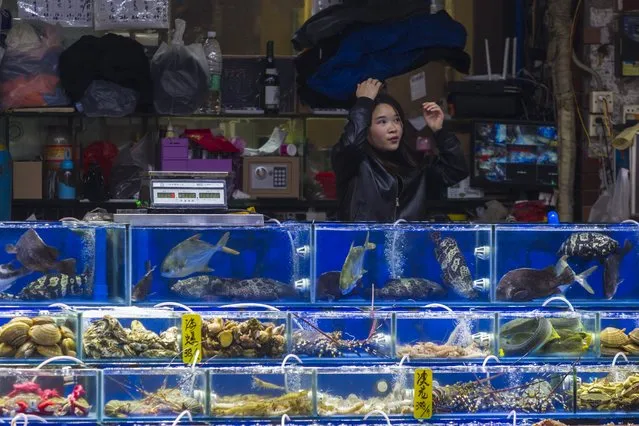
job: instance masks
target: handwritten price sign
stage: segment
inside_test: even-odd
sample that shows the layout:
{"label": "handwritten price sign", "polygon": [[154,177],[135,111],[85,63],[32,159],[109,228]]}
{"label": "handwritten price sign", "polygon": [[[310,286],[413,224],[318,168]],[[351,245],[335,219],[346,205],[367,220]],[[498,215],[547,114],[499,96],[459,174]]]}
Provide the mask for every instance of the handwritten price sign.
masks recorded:
{"label": "handwritten price sign", "polygon": [[182,359],[185,364],[192,364],[197,353],[198,358],[196,362],[200,362],[202,357],[202,320],[199,314],[184,314],[182,317],[181,327],[182,333]]}
{"label": "handwritten price sign", "polygon": [[414,382],[414,399],[413,403],[414,411],[414,418],[419,419],[431,419],[433,411],[432,390],[432,370],[427,368],[415,369]]}

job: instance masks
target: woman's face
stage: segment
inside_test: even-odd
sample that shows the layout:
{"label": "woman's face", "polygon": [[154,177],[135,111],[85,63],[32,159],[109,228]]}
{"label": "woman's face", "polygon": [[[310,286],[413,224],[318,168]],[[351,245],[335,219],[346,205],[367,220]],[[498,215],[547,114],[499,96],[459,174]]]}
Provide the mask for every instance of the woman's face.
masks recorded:
{"label": "woman's face", "polygon": [[368,141],[374,148],[380,151],[394,151],[398,149],[400,141],[402,137],[403,129],[403,124],[399,115],[395,109],[390,104],[379,104],[374,110],[372,116],[372,122],[369,131]]}

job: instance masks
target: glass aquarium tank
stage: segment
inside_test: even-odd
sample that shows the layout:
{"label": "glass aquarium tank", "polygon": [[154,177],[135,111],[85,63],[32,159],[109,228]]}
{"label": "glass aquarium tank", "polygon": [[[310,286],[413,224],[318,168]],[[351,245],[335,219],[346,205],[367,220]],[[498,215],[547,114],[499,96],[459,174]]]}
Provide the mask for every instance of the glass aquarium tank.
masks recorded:
{"label": "glass aquarium tank", "polygon": [[131,250],[130,254],[131,274],[131,297],[133,304],[148,305],[166,301],[179,302],[192,306],[203,305],[209,306],[237,302],[257,302],[281,305],[302,304],[310,302],[310,224],[292,223],[273,224],[268,223],[261,226],[230,226],[210,225],[205,227],[183,226],[178,227],[166,226],[159,227],[135,225],[130,225]]}
{"label": "glass aquarium tank", "polygon": [[321,417],[362,417],[374,410],[380,410],[391,416],[413,417],[413,393],[414,369],[395,366],[330,367],[318,370],[317,381],[317,414]]}
{"label": "glass aquarium tank", "polygon": [[287,340],[288,329],[287,324],[287,316],[286,312],[274,311],[261,312],[252,311],[230,312],[198,312],[202,318],[202,362],[255,361],[265,362],[269,360],[281,360],[288,351]]}
{"label": "glass aquarium tank", "polygon": [[182,367],[178,368],[158,368],[139,368],[103,369],[103,419],[110,420],[131,418],[152,420],[175,419],[182,411],[189,410],[194,418],[206,416],[207,408],[206,388],[207,384],[206,371],[202,369]]}
{"label": "glass aquarium tank", "polygon": [[494,297],[496,302],[521,304],[534,303],[555,295],[564,295],[572,304],[581,305],[597,303],[636,304],[639,297],[639,290],[633,285],[634,269],[638,259],[639,227],[633,224],[603,225],[578,224],[574,225],[495,225],[495,282]]}
{"label": "glass aquarium tank", "polygon": [[18,412],[59,420],[97,420],[98,416],[99,390],[98,384],[99,370],[89,369],[74,369],[70,368],[42,369],[0,368],[0,412],[2,417],[13,417]]}
{"label": "glass aquarium tank", "polygon": [[333,360],[340,362],[367,361],[388,361],[392,355],[392,313],[376,311],[368,313],[362,312],[321,311],[315,312],[305,312],[291,312],[292,335],[291,339],[292,345],[291,352],[303,358],[313,358],[324,361]]}
{"label": "glass aquarium tank", "polygon": [[470,304],[489,301],[491,276],[490,246],[492,233],[490,226],[478,225],[460,225],[444,226],[424,224],[363,224],[321,223],[314,226],[315,253],[314,258],[315,300],[319,303],[336,304],[369,304],[373,298],[377,305],[410,305],[421,304],[426,301],[442,301],[448,305],[461,304]]}
{"label": "glass aquarium tank", "polygon": [[0,312],[0,362],[5,364],[14,362],[21,363],[41,362],[45,358],[50,358],[64,355],[77,357],[77,349],[79,345],[78,334],[78,313],[66,310],[52,309],[50,310],[13,310]]}
{"label": "glass aquarium tank", "polygon": [[64,303],[68,305],[113,304],[128,304],[128,297],[124,283],[128,276],[125,255],[127,250],[126,229],[124,225],[107,223],[93,224],[85,222],[37,222],[10,222],[0,223],[2,238],[0,242],[4,249],[0,254],[0,305],[48,305],[54,303]]}
{"label": "glass aquarium tank", "polygon": [[506,358],[525,359],[533,362],[561,358],[579,359],[596,357],[598,344],[598,317],[596,312],[569,311],[543,311],[535,310],[530,312],[499,313],[498,348],[498,356]]}
{"label": "glass aquarium tank", "polygon": [[432,393],[434,418],[449,419],[462,417],[481,418],[496,416],[504,418],[514,409],[519,417],[543,417],[557,418],[569,416],[573,413],[574,373],[571,365],[534,365],[496,366],[463,366],[437,367],[432,370]]}
{"label": "glass aquarium tank", "polygon": [[181,347],[181,312],[175,312],[165,309],[143,309],[135,307],[122,307],[111,309],[88,310],[82,312],[82,359],[88,362],[99,360],[106,362],[156,362],[160,361],[169,362],[182,360]]}
{"label": "glass aquarium tank", "polygon": [[622,353],[628,357],[635,357],[639,356],[639,313],[633,312],[600,312],[599,345],[599,353],[601,357],[613,357],[620,353]]}
{"label": "glass aquarium tank", "polygon": [[395,345],[397,358],[408,356],[412,362],[430,359],[444,360],[465,359],[483,359],[487,356],[495,354],[496,314],[465,311],[446,312],[429,310],[418,312],[399,312],[395,314],[395,320],[396,340]]}
{"label": "glass aquarium tank", "polygon": [[314,412],[314,386],[315,374],[314,369],[293,366],[277,367],[252,367],[235,367],[213,368],[209,369],[211,414],[215,419],[226,418],[249,418],[254,419],[275,418],[280,419],[284,413],[291,418],[312,416]]}
{"label": "glass aquarium tank", "polygon": [[580,419],[595,418],[610,420],[622,417],[629,417],[636,418],[639,413],[639,396],[636,392],[639,386],[639,367],[635,364],[609,365],[583,366],[576,367],[577,382],[576,397],[576,412]]}

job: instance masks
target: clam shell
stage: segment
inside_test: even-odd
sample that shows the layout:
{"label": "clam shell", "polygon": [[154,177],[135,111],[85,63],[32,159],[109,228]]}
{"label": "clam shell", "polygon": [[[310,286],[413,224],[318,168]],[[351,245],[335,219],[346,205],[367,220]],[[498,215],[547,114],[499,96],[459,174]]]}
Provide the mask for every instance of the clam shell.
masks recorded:
{"label": "clam shell", "polygon": [[19,347],[15,353],[15,358],[28,358],[32,357],[36,349],[36,344],[30,341],[28,341]]}
{"label": "clam shell", "polygon": [[628,335],[628,336],[632,342],[638,345],[639,345],[639,328],[635,328],[635,329],[631,331]]}
{"label": "clam shell", "polygon": [[56,323],[55,322],[53,318],[49,316],[39,316],[32,318],[32,325],[52,324]]}
{"label": "clam shell", "polygon": [[15,348],[5,343],[0,343],[0,357],[10,357],[14,355],[15,353]]}
{"label": "clam shell", "polygon": [[10,320],[9,323],[21,322],[26,324],[30,326],[33,325],[33,321],[32,318],[26,317],[15,317]]}
{"label": "clam shell", "polygon": [[25,343],[28,337],[30,326],[24,322],[17,321],[15,322],[10,322],[4,326],[2,328],[0,332],[0,341],[8,344],[14,347],[18,347]]}
{"label": "clam shell", "polygon": [[59,327],[63,338],[66,338],[75,339],[75,334],[71,329],[64,325]]}
{"label": "clam shell", "polygon": [[56,356],[63,356],[62,351],[59,346],[55,345],[37,345],[36,348],[37,352],[41,355],[48,358]]}
{"label": "clam shell", "polygon": [[600,336],[600,340],[602,345],[613,348],[618,348],[627,344],[631,341],[625,333],[625,329],[619,329],[611,327],[608,327],[601,331]]}
{"label": "clam shell", "polygon": [[49,346],[54,345],[60,341],[62,337],[59,327],[54,324],[48,324],[36,325],[32,327],[29,331],[29,336],[33,342],[39,345],[45,346]]}

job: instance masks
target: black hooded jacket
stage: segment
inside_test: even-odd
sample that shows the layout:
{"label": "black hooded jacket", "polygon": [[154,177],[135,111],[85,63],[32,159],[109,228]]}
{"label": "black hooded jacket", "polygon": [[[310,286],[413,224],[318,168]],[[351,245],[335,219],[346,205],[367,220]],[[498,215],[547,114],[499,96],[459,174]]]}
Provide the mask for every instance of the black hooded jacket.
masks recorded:
{"label": "black hooded jacket", "polygon": [[427,220],[428,193],[435,189],[440,189],[454,185],[468,176],[467,164],[459,141],[455,135],[442,129],[434,135],[439,154],[432,162],[423,162],[413,170],[409,170],[399,176],[389,173],[376,156],[372,155],[368,146],[368,132],[371,124],[374,101],[369,98],[361,97],[350,111],[347,125],[338,143],[332,148],[331,155],[333,168],[336,174],[336,181],[339,205],[339,219],[345,221],[392,222],[399,219],[414,221]]}

